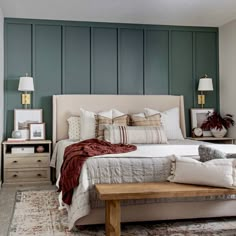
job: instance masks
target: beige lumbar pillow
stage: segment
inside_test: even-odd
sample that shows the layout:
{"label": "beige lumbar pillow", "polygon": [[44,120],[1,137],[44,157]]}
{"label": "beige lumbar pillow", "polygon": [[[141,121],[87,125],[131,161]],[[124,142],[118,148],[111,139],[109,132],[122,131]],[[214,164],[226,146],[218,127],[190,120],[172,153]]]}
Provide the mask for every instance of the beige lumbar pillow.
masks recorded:
{"label": "beige lumbar pillow", "polygon": [[156,114],[149,116],[147,116],[143,113],[137,113],[139,114],[134,114],[130,115],[131,121],[131,125],[134,126],[160,126],[161,124],[161,114],[159,113],[160,114]]}
{"label": "beige lumbar pillow", "polygon": [[100,139],[104,139],[104,130],[106,125],[113,125],[126,126],[128,123],[128,115],[121,112],[115,109],[111,109],[111,110],[105,112],[101,112],[96,115],[97,122],[96,129],[96,138]]}
{"label": "beige lumbar pillow", "polygon": [[125,126],[107,125],[104,134],[104,139],[109,142],[113,144],[119,144],[117,143],[126,144],[166,144],[167,142],[167,138],[165,134],[164,130],[162,126],[153,126],[155,127],[149,126]]}
{"label": "beige lumbar pillow", "polygon": [[172,159],[172,163],[171,174],[167,179],[172,182],[192,184],[205,185],[218,187],[235,188],[235,169],[236,159],[216,159],[208,161],[203,163],[194,159],[185,157],[181,157],[173,156]]}

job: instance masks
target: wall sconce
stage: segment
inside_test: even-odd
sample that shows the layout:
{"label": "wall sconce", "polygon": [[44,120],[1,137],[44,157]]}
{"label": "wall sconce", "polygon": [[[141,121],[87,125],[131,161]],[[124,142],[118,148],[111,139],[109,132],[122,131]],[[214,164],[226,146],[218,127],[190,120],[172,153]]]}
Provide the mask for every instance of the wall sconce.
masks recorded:
{"label": "wall sconce", "polygon": [[34,87],[33,78],[28,76],[27,72],[25,77],[20,77],[18,89],[18,91],[23,91],[24,93],[22,95],[22,104],[23,104],[25,109],[27,109],[27,105],[30,105],[31,103],[31,98],[30,93],[26,93],[29,92],[34,91]]}
{"label": "wall sconce", "polygon": [[208,78],[206,74],[205,73],[205,78],[200,78],[198,87],[198,91],[202,92],[200,93],[202,94],[198,95],[198,104],[200,104],[202,108],[205,103],[205,94],[204,96],[203,91],[213,91],[213,87],[212,78]]}

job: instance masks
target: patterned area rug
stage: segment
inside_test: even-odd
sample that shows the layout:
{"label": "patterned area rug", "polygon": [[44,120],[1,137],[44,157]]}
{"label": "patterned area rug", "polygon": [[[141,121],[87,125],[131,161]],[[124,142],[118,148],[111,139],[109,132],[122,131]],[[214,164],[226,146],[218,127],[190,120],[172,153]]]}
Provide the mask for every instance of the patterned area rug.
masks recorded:
{"label": "patterned area rug", "polygon": [[[57,192],[50,190],[44,191],[20,191],[16,193],[16,201],[13,218],[9,230],[9,236],[86,236],[105,236],[104,225],[90,226],[86,226],[83,230],[79,230],[75,232],[69,232],[67,225],[67,216],[66,211],[58,211]],[[166,221],[130,224],[122,224],[122,236],[180,236],[198,236],[203,235],[212,236],[221,235],[223,236],[236,235],[236,217],[227,218],[200,220]]]}

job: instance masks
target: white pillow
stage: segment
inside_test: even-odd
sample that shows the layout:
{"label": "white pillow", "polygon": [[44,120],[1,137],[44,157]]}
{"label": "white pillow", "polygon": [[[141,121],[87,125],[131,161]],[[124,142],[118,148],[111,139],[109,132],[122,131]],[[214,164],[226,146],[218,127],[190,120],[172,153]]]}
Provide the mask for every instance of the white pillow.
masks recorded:
{"label": "white pillow", "polygon": [[118,111],[120,110],[112,109],[112,119],[125,115],[125,113]]}
{"label": "white pillow", "polygon": [[234,159],[216,159],[208,161],[203,163],[191,158],[183,157],[172,156],[172,167],[171,174],[168,178],[169,181],[172,182],[205,185],[219,187],[234,188],[236,183],[235,178],[235,165],[236,163]]}
{"label": "white pillow", "polygon": [[68,125],[68,133],[69,139],[75,140],[80,139],[80,117],[78,116],[72,116],[67,119]]}
{"label": "white pillow", "polygon": [[161,115],[161,121],[165,131],[168,139],[175,139],[184,140],[184,138],[180,128],[180,127],[179,108],[177,107],[166,111],[162,112],[148,108],[144,108],[144,112],[146,115],[147,116],[151,116],[160,113]]}
{"label": "white pillow", "polygon": [[85,110],[81,108],[80,111],[80,139],[81,141],[86,139],[95,138],[96,121],[95,117],[95,113],[90,111]]}
{"label": "white pillow", "polygon": [[97,125],[96,116],[98,115],[111,119],[116,118],[125,114],[115,109],[111,109],[107,111],[102,111],[96,114],[96,113],[89,111],[85,110],[81,108],[80,111],[80,139],[81,141],[87,139],[96,138],[96,131]]}

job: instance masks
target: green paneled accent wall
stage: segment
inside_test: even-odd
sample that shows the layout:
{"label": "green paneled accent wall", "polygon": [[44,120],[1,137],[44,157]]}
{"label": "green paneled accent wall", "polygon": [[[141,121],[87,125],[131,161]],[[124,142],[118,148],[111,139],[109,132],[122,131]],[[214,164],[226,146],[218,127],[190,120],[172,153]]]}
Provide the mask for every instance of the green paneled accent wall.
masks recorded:
{"label": "green paneled accent wall", "polygon": [[46,124],[46,130],[51,129],[52,125],[52,119],[51,115],[52,111],[52,102],[51,95],[61,93],[61,88],[62,80],[61,71],[62,65],[61,60],[62,56],[61,49],[61,26],[56,26],[36,25],[34,35],[35,35],[34,44],[34,50],[33,73],[35,88],[34,97],[35,95],[35,102],[34,104],[36,108],[43,108],[43,120]]}
{"label": "green paneled accent wall", "polygon": [[[171,94],[180,94],[184,95],[185,99],[185,115],[187,120],[189,120],[189,108],[191,108],[193,103],[193,82],[192,78],[193,72],[193,36],[191,32],[186,32],[174,31],[170,34],[172,34],[171,49],[171,74],[172,74],[170,86],[170,90]],[[186,127],[189,131],[190,124],[186,122]]]}
{"label": "green paneled accent wall", "polygon": [[90,92],[90,27],[66,26],[62,29],[63,37],[62,35],[63,47],[62,45],[63,53],[62,62],[63,62],[62,66],[63,71],[62,72],[62,76],[63,80],[62,81],[63,87],[61,92],[65,94],[74,94],[78,93],[89,94]]}
{"label": "green paneled accent wall", "polygon": [[105,28],[92,28],[92,61],[91,65],[92,69],[91,82],[91,87],[92,93],[97,94],[117,94],[117,29]]}
{"label": "green paneled accent wall", "polygon": [[143,30],[131,29],[120,29],[119,34],[119,76],[118,78],[119,94],[143,94],[144,89],[143,78]]}
{"label": "green paneled accent wall", "polygon": [[198,32],[196,34],[196,44],[195,46],[197,50],[195,55],[196,59],[196,75],[195,79],[196,85],[196,87],[198,83],[198,79],[199,75],[203,75],[206,74],[213,79],[213,82],[214,92],[207,92],[206,97],[206,103],[205,107],[213,108],[218,106],[219,100],[219,95],[218,91],[219,91],[218,85],[219,87],[218,78],[218,53],[219,52],[214,49],[218,47],[218,41],[215,33],[210,32],[206,33]]}
{"label": "green paneled accent wall", "polygon": [[145,54],[144,62],[145,67],[144,72],[145,70],[144,78],[145,86],[144,88],[145,94],[168,94],[169,89],[168,72],[168,66],[169,44],[169,31],[153,30],[145,30],[145,46],[144,50]]}
{"label": "green paneled accent wall", "polygon": [[5,27],[5,50],[5,76],[4,85],[5,89],[4,93],[5,111],[5,130],[8,138],[11,134],[12,130],[14,130],[14,109],[22,108],[21,103],[21,94],[18,92],[19,76],[24,76],[27,71],[30,75],[32,72],[32,28],[30,24],[6,24]]}
{"label": "green paneled accent wall", "polygon": [[9,137],[13,129],[13,112],[15,108],[21,108],[20,94],[17,90],[19,77],[28,73],[34,77],[35,88],[32,101],[32,108],[42,108],[44,113],[43,117],[47,128],[47,138],[51,138],[52,130],[52,94],[163,94],[184,95],[185,101],[186,122],[188,134],[190,135],[190,126],[189,109],[197,106],[197,87],[199,78],[206,74],[213,78],[214,92],[208,92],[206,100],[206,107],[219,108],[218,47],[218,28],[145,25],[105,23],[57,21],[6,18],[5,23],[5,133],[5,137]]}

